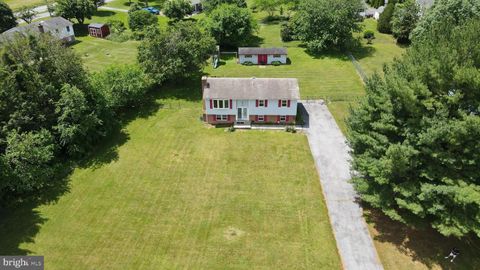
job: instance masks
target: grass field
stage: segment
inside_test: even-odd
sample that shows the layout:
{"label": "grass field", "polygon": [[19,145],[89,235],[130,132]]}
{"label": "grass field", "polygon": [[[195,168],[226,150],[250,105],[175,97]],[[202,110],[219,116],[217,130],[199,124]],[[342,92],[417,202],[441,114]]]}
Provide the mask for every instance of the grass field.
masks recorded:
{"label": "grass field", "polygon": [[0,233],[2,240],[0,254],[36,254],[45,256],[46,269],[329,269],[340,269],[340,263],[322,195],[317,173],[304,135],[281,132],[226,132],[221,128],[209,128],[200,121],[201,109],[197,82],[193,87],[160,89],[155,98],[156,102],[127,125],[109,141],[109,146],[101,150],[84,166],[76,170],[70,178],[70,190],[54,204],[41,206],[29,211],[3,212]]}
{"label": "grass field", "polygon": [[11,9],[15,11],[24,6],[30,7],[34,7],[38,6],[45,5],[45,1],[43,0],[4,0],[4,2],[8,4]]}
{"label": "grass field", "polygon": [[[362,47],[352,53],[360,64],[367,75],[371,75],[376,72],[382,73],[382,68],[384,64],[389,63],[396,57],[400,57],[405,52],[405,47],[399,46],[396,42],[392,35],[383,34],[377,31],[377,21],[371,18],[364,21],[364,30],[372,30],[375,34],[375,38],[371,44],[367,44],[366,40],[362,38]],[[363,36],[363,32],[357,35]]]}

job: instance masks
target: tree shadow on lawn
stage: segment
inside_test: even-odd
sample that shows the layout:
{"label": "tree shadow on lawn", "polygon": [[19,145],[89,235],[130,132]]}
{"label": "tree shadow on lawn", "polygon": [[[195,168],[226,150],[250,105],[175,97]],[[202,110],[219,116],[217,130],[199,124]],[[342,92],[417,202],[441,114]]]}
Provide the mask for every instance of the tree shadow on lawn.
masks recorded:
{"label": "tree shadow on lawn", "polygon": [[330,50],[319,53],[313,53],[308,51],[304,45],[299,45],[300,48],[304,48],[305,53],[310,56],[314,59],[337,59],[343,61],[350,61],[349,57],[348,56],[345,51],[335,50]]}
{"label": "tree shadow on lawn", "polygon": [[89,35],[88,32],[88,24],[74,24],[73,26],[76,38],[77,37],[84,37]]}
{"label": "tree shadow on lawn", "polygon": [[116,12],[108,10],[97,10],[94,14],[94,16],[101,17],[108,17],[112,16],[116,14]]}
{"label": "tree shadow on lawn", "polygon": [[118,124],[114,125],[109,135],[98,142],[94,150],[83,159],[79,161],[73,162],[66,161],[60,165],[58,176],[51,180],[50,185],[27,196],[22,196],[29,199],[20,201],[17,199],[18,195],[12,195],[8,198],[0,203],[0,255],[24,255],[31,254],[31,251],[20,247],[22,243],[33,243],[36,235],[39,231],[41,227],[47,220],[37,209],[41,205],[56,203],[61,196],[69,192],[69,178],[75,167],[96,169],[113,161],[118,159],[118,148],[129,140],[129,135],[122,128],[132,121],[138,118],[147,118],[157,112],[162,106],[158,99],[165,96],[176,96],[180,98],[197,99],[202,96],[199,94],[188,94],[182,92],[192,91],[191,86],[184,88],[177,88],[181,91],[167,91],[168,93],[163,93],[162,89],[155,89],[147,94],[145,101],[142,105],[127,111],[118,117]]}
{"label": "tree shadow on lawn", "polygon": [[376,48],[370,45],[362,45],[362,46],[354,48],[352,51],[352,53],[357,60],[360,60],[364,58],[371,57],[377,50]]}
{"label": "tree shadow on lawn", "polygon": [[[430,268],[436,264],[440,265],[442,269],[480,269],[480,240],[474,236],[470,236],[460,239],[453,237],[446,237],[440,234],[431,228],[417,229],[419,228],[413,228],[399,222],[393,221],[378,210],[366,207],[365,216],[367,223],[372,224],[375,229],[379,234],[374,236],[375,241],[392,243],[398,251],[411,257],[414,261],[418,261]],[[444,258],[454,246],[461,251],[461,254],[457,257],[453,263]]]}
{"label": "tree shadow on lawn", "polygon": [[69,163],[63,165],[59,172],[58,176],[51,181],[48,186],[36,191],[29,195],[28,199],[19,201],[15,195],[7,196],[4,201],[0,202],[0,255],[27,255],[32,253],[31,251],[20,247],[21,243],[33,243],[35,235],[38,233],[43,223],[47,221],[36,208],[40,205],[56,203],[61,196],[69,191],[68,175],[72,172],[73,166]]}

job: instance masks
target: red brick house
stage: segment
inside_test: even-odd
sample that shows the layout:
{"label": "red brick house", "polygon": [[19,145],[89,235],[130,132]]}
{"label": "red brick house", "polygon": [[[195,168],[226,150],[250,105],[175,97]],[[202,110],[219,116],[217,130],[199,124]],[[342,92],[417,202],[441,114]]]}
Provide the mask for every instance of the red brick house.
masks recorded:
{"label": "red brick house", "polygon": [[300,97],[298,83],[297,79],[289,78],[228,78],[202,77],[202,85],[204,120],[211,124],[250,124],[254,123],[261,124],[294,124],[297,112],[297,104]]}

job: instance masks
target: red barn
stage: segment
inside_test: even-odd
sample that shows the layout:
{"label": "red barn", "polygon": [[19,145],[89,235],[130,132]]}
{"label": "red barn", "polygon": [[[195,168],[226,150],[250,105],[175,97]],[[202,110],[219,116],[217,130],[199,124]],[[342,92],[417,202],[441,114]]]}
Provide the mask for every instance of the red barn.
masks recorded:
{"label": "red barn", "polygon": [[109,28],[107,24],[99,23],[92,23],[88,25],[88,31],[90,36],[96,37],[103,38],[109,35],[110,33]]}

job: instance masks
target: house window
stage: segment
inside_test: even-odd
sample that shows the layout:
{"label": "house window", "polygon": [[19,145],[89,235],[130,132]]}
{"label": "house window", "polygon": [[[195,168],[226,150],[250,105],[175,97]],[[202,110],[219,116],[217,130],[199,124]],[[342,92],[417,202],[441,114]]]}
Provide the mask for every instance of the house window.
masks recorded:
{"label": "house window", "polygon": [[67,33],[68,32],[70,32],[70,26],[66,26]]}
{"label": "house window", "polygon": [[263,115],[258,115],[258,121],[262,122],[265,121],[265,116]]}
{"label": "house window", "polygon": [[221,99],[223,100],[213,100],[213,108],[218,109],[224,109],[229,108],[229,100],[225,100]]}
{"label": "house window", "polygon": [[246,55],[243,57],[248,58],[252,58],[252,55]]}
{"label": "house window", "polygon": [[286,117],[287,116],[284,115],[280,116],[280,120],[281,122],[285,122],[286,121]]}
{"label": "house window", "polygon": [[281,55],[277,54],[273,55],[274,58],[281,58]]}
{"label": "house window", "polygon": [[216,115],[216,121],[227,121],[228,117],[227,115]]}
{"label": "house window", "polygon": [[259,100],[258,103],[258,107],[265,107],[265,100]]}
{"label": "house window", "polygon": [[288,100],[281,100],[280,105],[280,107],[288,107]]}

